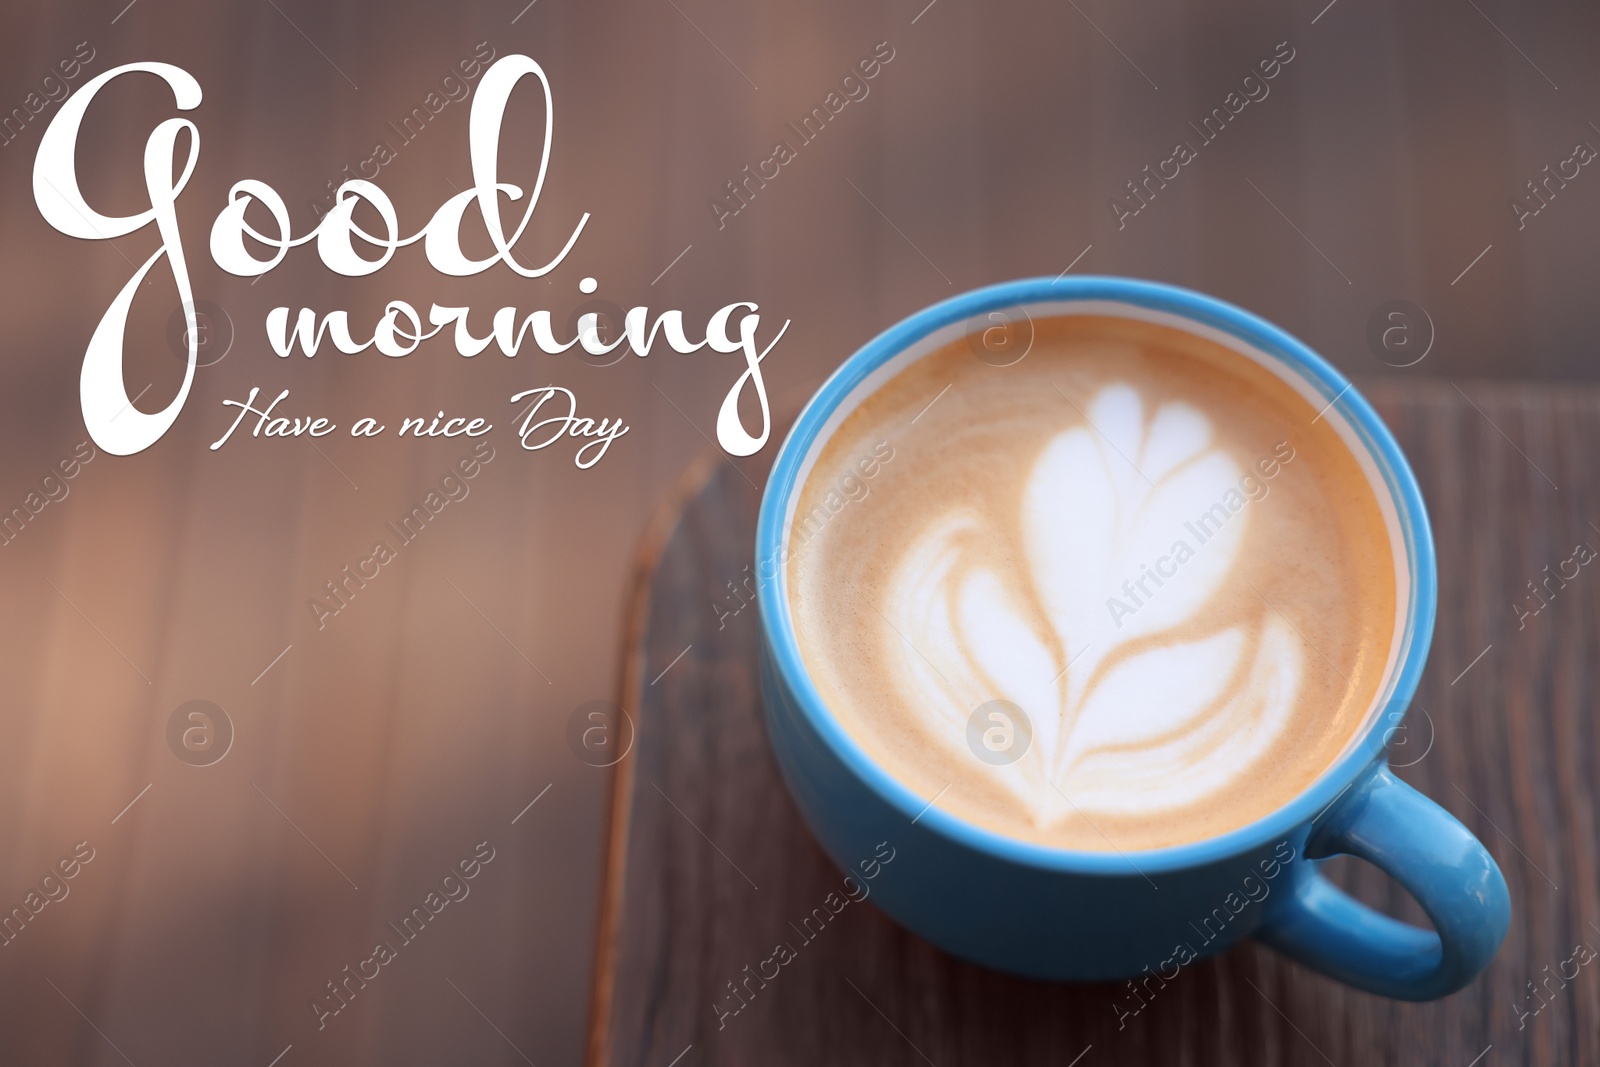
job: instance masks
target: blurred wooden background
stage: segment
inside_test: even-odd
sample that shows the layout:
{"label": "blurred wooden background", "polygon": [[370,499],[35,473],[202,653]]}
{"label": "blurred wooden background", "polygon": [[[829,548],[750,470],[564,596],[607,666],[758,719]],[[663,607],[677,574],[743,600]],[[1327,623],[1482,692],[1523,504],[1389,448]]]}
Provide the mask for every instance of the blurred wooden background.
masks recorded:
{"label": "blurred wooden background", "polygon": [[[1600,19],[1593,6],[1504,2],[974,3],[970,0],[739,4],[721,0],[309,4],[301,0],[99,0],[0,8],[0,115],[22,107],[83,43],[93,54],[73,84],[125,62],[159,60],[183,65],[203,84],[200,163],[179,208],[197,296],[225,309],[237,335],[225,359],[200,371],[182,418],[156,446],[132,458],[96,457],[0,553],[0,892],[11,909],[81,840],[96,856],[0,953],[0,1061],[24,1063],[299,1063],[580,1062],[588,1000],[607,774],[575,759],[564,738],[574,708],[613,692],[628,558],[653,505],[710,434],[739,357],[662,354],[601,369],[558,356],[460,358],[436,342],[407,358],[272,356],[260,325],[273,306],[343,308],[364,328],[389,301],[574,310],[585,274],[616,304],[685,308],[690,322],[735,299],[794,325],[763,367],[777,408],[792,410],[848,352],[907,313],[965,287],[1065,269],[1152,277],[1211,292],[1280,322],[1351,374],[1454,382],[1476,397],[1484,379],[1592,380],[1598,179],[1582,167],[1521,230],[1511,202],[1583,140],[1600,146],[1593,55]],[[593,215],[575,251],[548,280],[440,278],[412,248],[366,279],[336,278],[305,248],[255,284],[220,273],[206,255],[207,228],[235,180],[259,177],[282,192],[301,231],[315,223],[309,204],[482,45],[536,57],[554,82],[556,144],[528,255]],[[0,510],[17,505],[84,440],[76,383],[88,334],[154,235],[82,243],[51,231],[33,206],[29,173],[51,103],[0,146]],[[467,453],[461,442],[236,440],[208,451],[251,386],[291,390],[284,412],[389,421],[439,409],[493,417],[495,457],[412,545],[320,630],[308,604]],[[90,111],[78,167],[88,199],[105,213],[139,210],[141,145],[172,102],[153,77],[120,79]],[[509,431],[511,393],[550,382],[573,389],[583,412],[622,417],[633,430],[591,471],[556,449],[524,454]],[[451,103],[380,172],[408,232],[468,178],[466,105]],[[470,887],[320,1031],[312,1002],[482,840],[497,851]],[[721,229],[708,204],[883,41],[894,54],[854,102]],[[1295,58],[1122,230],[1109,206],[1284,41]],[[125,384],[146,412],[166,405],[182,377],[165,332],[178,298],[159,270],[135,303]],[[190,767],[168,748],[168,719],[193,698],[221,705],[236,735],[220,763]],[[1434,342],[1416,366],[1389,368],[1367,343],[1373,312],[1394,299],[1423,308]],[[1573,504],[1568,526],[1496,546],[1505,604],[1591,519]],[[543,109],[524,92],[509,112],[501,175],[527,184],[537,156]],[[1488,443],[1556,466],[1582,457],[1533,423]],[[1525,705],[1553,684],[1537,672],[1517,691]],[[743,466],[758,485],[775,445]]]}

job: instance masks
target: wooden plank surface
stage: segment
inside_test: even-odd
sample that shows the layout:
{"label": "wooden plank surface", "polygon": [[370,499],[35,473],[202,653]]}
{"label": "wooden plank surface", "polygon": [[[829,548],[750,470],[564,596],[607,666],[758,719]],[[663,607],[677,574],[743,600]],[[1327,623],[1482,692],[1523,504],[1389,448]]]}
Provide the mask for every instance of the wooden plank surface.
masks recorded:
{"label": "wooden plank surface", "polygon": [[[956,961],[893,923],[869,901],[849,904],[813,941],[799,941],[790,926],[839,885],[840,876],[799,819],[766,745],[756,673],[756,607],[736,611],[750,557],[759,492],[735,467],[709,458],[696,466],[641,550],[619,700],[637,725],[635,747],[617,768],[589,1063],[689,1067],[716,1064],[1372,1064],[1591,1064],[1600,1062],[1600,968],[1583,965],[1577,947],[1600,948],[1600,891],[1596,884],[1596,644],[1600,575],[1585,568],[1536,613],[1528,586],[1583,543],[1600,548],[1600,481],[1590,461],[1600,447],[1600,390],[1434,383],[1375,384],[1367,391],[1411,458],[1429,505],[1439,552],[1441,608],[1429,666],[1393,760],[1401,775],[1459,817],[1496,855],[1512,892],[1514,919],[1498,959],[1476,983],[1442,1002],[1407,1005],[1353,991],[1251,943],[1190,967],[1120,1028],[1114,1005],[1129,1003],[1123,985],[1059,985],[1018,979]],[[1375,870],[1339,857],[1326,870],[1363,899],[1411,921],[1422,921],[1417,905]],[[787,939],[800,954],[735,1015],[720,1019],[713,1003],[733,1004],[727,988]]]}

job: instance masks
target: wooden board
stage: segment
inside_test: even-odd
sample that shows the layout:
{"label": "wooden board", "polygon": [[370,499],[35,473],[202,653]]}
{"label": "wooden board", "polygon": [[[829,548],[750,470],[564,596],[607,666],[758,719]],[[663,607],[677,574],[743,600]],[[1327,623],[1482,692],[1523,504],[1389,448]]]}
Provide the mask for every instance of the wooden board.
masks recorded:
{"label": "wooden board", "polygon": [[[839,884],[838,873],[807,831],[780,780],[765,739],[756,673],[757,621],[753,605],[733,613],[751,555],[758,488],[738,469],[711,456],[699,463],[641,551],[619,697],[638,727],[635,747],[617,768],[589,1053],[590,1064],[692,1067],[715,1064],[1366,1064],[1591,1064],[1600,1062],[1600,968],[1570,963],[1576,946],[1600,947],[1600,893],[1596,884],[1596,641],[1600,575],[1583,571],[1534,615],[1526,583],[1572,555],[1579,541],[1600,548],[1600,481],[1590,461],[1600,450],[1600,392],[1430,383],[1368,390],[1414,464],[1430,508],[1439,550],[1441,607],[1430,663],[1395,762],[1403,776],[1458,816],[1495,854],[1511,889],[1515,913],[1506,943],[1491,969],[1468,989],[1435,1004],[1399,1004],[1343,987],[1252,943],[1191,967],[1120,1027],[1116,1006],[1131,1003],[1123,985],[1064,985],[1021,980],[956,961],[898,926],[868,902],[851,904],[813,940],[802,943],[790,926]],[[1415,922],[1421,910],[1377,871],[1340,857],[1327,870],[1365,900]],[[800,944],[799,956],[735,1015],[720,1019],[713,1003],[731,1003],[728,987],[785,940]]]}

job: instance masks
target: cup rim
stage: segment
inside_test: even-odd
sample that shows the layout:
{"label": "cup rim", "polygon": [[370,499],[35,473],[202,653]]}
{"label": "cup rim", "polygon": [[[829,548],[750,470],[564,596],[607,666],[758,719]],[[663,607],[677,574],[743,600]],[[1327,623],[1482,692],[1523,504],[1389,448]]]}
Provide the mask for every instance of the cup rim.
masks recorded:
{"label": "cup rim", "polygon": [[[995,284],[953,296],[910,315],[870,340],[841,364],[806,404],[779,450],[760,502],[755,547],[756,570],[764,595],[757,598],[762,635],[773,667],[812,729],[835,758],[880,799],[932,833],[997,859],[1048,870],[1100,875],[1125,875],[1193,868],[1287,839],[1323,813],[1366,767],[1384,756],[1387,738],[1408,711],[1426,661],[1437,610],[1436,557],[1424,500],[1407,461],[1386,425],[1348,380],[1304,343],[1259,316],[1217,298],[1169,284],[1114,276],[1075,275],[1069,278],[1033,277]],[[1397,662],[1383,707],[1397,709],[1372,716],[1363,736],[1298,795],[1262,818],[1214,837],[1160,848],[1104,852],[1064,848],[1007,837],[930,805],[871,759],[830,712],[807,671],[794,629],[783,562],[768,576],[761,561],[781,561],[788,501],[801,488],[800,467],[832,413],[872,371],[935,331],[993,311],[1026,305],[1090,301],[1119,303],[1169,314],[1221,331],[1286,364],[1339,410],[1371,455],[1389,487],[1410,561],[1411,590]]]}

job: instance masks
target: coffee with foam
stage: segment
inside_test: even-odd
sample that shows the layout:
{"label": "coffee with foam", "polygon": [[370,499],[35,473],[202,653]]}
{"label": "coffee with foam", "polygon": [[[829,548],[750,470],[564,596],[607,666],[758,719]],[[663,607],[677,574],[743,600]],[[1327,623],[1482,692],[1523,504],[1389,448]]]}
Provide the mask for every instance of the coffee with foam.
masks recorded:
{"label": "coffee with foam", "polygon": [[955,816],[1012,838],[1089,851],[1149,849],[1205,839],[1251,823],[1293,799],[1334,762],[1369,719],[1397,652],[1398,546],[1395,523],[1338,420],[1259,360],[1191,331],[1129,317],[1077,314],[1034,319],[1029,352],[1009,367],[982,362],[964,337],[895,367],[842,413],[812,455],[789,527],[786,579],[792,617],[806,667],[831,713],[877,764],[907,787]]}

